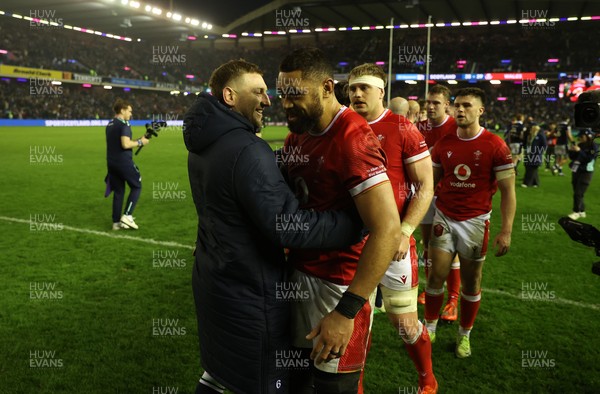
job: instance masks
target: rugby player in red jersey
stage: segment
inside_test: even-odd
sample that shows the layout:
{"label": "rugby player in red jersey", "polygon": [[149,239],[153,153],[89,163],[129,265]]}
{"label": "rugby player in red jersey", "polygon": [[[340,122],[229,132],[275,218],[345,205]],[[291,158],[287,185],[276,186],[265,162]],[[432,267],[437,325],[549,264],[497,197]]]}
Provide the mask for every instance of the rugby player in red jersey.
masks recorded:
{"label": "rugby player in red jersey", "polygon": [[[294,302],[292,314],[294,345],[300,348],[312,348],[311,358],[315,360],[312,371],[316,393],[358,393],[360,373],[364,366],[372,319],[372,302],[376,288],[400,244],[400,221],[392,189],[385,167],[384,153],[376,136],[362,117],[338,102],[334,94],[333,68],[322,51],[315,48],[304,48],[293,51],[281,62],[277,85],[291,134],[287,137],[283,151],[289,181],[295,189],[302,208],[320,211],[330,209],[348,209],[355,206],[369,231],[369,237],[343,250],[308,250],[290,249],[288,260],[295,268],[291,279],[309,294],[309,300]],[[296,160],[289,155],[300,155],[304,160]],[[304,383],[294,378],[291,385]]]}
{"label": "rugby player in red jersey", "polygon": [[464,88],[456,93],[454,104],[458,128],[456,133],[445,135],[434,147],[431,153],[434,169],[434,183],[440,183],[430,243],[430,255],[432,262],[426,292],[425,317],[427,326],[433,343],[440,310],[443,302],[443,284],[449,273],[454,256],[458,255],[460,259],[462,288],[460,300],[460,323],[455,352],[457,357],[462,358],[471,356],[470,335],[480,304],[482,271],[489,239],[489,222],[492,206],[492,197],[499,188],[501,195],[501,230],[492,243],[497,249],[496,256],[503,256],[509,251],[516,204],[514,181],[514,167],[510,150],[501,138],[481,127],[479,121],[485,107],[485,93],[479,88]]}
{"label": "rugby player in red jersey", "polygon": [[354,68],[349,75],[349,92],[352,109],[366,120],[377,136],[386,155],[387,161],[387,173],[391,183],[402,224],[401,228],[402,232],[400,247],[380,283],[385,308],[390,321],[398,331],[417,370],[419,377],[419,393],[437,393],[437,382],[433,373],[431,357],[431,344],[427,330],[418,319],[417,308],[418,282],[418,259],[416,251],[416,243],[412,235],[430,205],[433,194],[433,179],[430,155],[423,137],[409,120],[403,116],[395,114],[383,105],[384,90],[387,78],[383,70],[375,64],[369,63]]}
{"label": "rugby player in red jersey", "polygon": [[[446,113],[450,107],[451,95],[450,89],[445,86],[437,84],[428,91],[426,103],[427,119],[416,124],[417,127],[424,137],[430,151],[439,140],[445,135],[456,132],[457,127],[455,119]],[[448,295],[446,304],[440,318],[450,322],[457,320],[458,313],[457,309],[458,299],[460,288],[460,263],[457,256],[453,261],[451,270],[447,280],[447,285]],[[435,197],[421,223],[421,231],[423,243],[423,258],[425,269],[425,275],[427,279],[431,263],[429,258],[428,249],[431,231],[435,205]],[[425,292],[423,291],[419,296],[419,303],[425,304]]]}

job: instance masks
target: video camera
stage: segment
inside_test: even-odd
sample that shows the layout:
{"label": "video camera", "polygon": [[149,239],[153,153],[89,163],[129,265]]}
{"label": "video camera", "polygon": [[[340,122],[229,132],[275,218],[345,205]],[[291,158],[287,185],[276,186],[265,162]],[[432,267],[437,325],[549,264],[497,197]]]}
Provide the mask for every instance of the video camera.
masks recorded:
{"label": "video camera", "polygon": [[[145,124],[146,132],[143,136],[147,139],[151,139],[154,135],[154,137],[158,137],[158,133],[162,128],[167,127],[167,125],[166,121],[162,120],[155,120],[153,121]],[[136,150],[135,155],[136,155],[140,152],[143,147],[144,146],[141,146]]]}
{"label": "video camera", "polygon": [[600,90],[592,90],[581,93],[579,97],[574,109],[575,127],[580,128],[589,128],[593,130],[597,137],[600,130]]}
{"label": "video camera", "polygon": [[[571,219],[567,217],[563,217],[559,219],[559,223],[568,234],[572,240],[594,248],[597,256],[600,256],[600,230],[589,224],[582,223]],[[592,272],[597,275],[600,275],[600,261],[592,264]]]}

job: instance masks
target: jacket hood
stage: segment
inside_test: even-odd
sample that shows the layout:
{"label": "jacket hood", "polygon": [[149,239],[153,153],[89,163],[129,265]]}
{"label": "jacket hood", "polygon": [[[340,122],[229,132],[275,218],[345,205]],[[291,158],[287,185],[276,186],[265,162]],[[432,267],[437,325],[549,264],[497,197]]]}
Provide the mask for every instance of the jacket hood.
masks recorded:
{"label": "jacket hood", "polygon": [[193,105],[184,116],[183,125],[183,133],[184,141],[188,151],[195,153],[199,153],[208,147],[224,135],[234,130],[245,130],[251,133],[256,133],[258,130],[245,118],[240,114],[232,110],[221,103],[212,95],[205,93],[201,93],[197,98]]}

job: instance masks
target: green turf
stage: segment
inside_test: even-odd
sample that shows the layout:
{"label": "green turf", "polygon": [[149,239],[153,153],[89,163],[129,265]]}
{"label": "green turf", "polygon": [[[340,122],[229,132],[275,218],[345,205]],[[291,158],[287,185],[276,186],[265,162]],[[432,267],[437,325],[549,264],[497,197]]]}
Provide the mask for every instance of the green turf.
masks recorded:
{"label": "green turf", "polygon": [[[190,394],[200,373],[195,315],[191,290],[191,246],[195,240],[196,216],[187,179],[186,152],[179,133],[169,130],[150,143],[135,160],[142,172],[144,188],[135,215],[141,230],[126,235],[176,243],[182,246],[163,246],[66,230],[32,231],[30,224],[0,219],[2,246],[0,301],[0,393],[153,393],[152,389]],[[499,259],[490,254],[484,269],[482,306],[472,336],[473,357],[465,360],[455,360],[452,347],[457,325],[439,327],[432,360],[442,393],[600,393],[599,344],[600,278],[590,273],[591,262],[598,260],[591,249],[571,242],[555,221],[571,209],[570,174],[561,178],[542,171],[540,189],[517,189],[518,205],[510,254]],[[54,227],[67,226],[110,233],[110,199],[104,199],[105,151],[104,128],[6,128],[1,128],[0,181],[4,188],[0,198],[0,217],[24,220],[54,216]],[[365,393],[416,393],[417,376],[408,357],[385,315],[375,316],[373,341],[365,376]],[[586,197],[588,218],[582,221],[600,226],[600,179],[594,179]],[[30,147],[43,146],[62,156],[62,164],[30,164]],[[523,283],[545,286],[552,296],[548,301],[525,300],[521,294]],[[285,128],[268,127],[262,135],[279,147],[286,134]],[[548,352],[528,362],[552,364],[549,368],[523,367],[523,352]],[[152,267],[155,254],[169,254],[179,267]],[[492,236],[497,232],[500,222],[497,195],[492,222]],[[55,287],[47,294],[59,299],[30,299],[44,293],[36,287]],[[169,199],[151,189],[166,185],[172,189]],[[539,229],[529,232],[522,220],[531,216]],[[33,369],[30,363],[53,363],[62,367]],[[30,358],[32,354],[55,353],[40,360]],[[155,318],[168,326],[153,328]],[[152,335],[158,329],[175,335]],[[135,138],[142,133],[142,128],[134,128]],[[580,304],[568,305],[561,300],[571,300]]]}

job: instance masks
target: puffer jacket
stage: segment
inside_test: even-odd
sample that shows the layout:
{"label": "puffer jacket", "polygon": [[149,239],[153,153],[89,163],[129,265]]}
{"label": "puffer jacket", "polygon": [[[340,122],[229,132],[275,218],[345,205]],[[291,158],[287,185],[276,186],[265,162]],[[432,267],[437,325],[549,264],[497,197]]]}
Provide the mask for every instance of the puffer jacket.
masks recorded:
{"label": "puffer jacket", "polygon": [[341,248],[357,242],[362,225],[356,215],[343,212],[311,212],[298,210],[299,203],[287,185],[277,166],[274,153],[266,142],[256,136],[254,127],[247,119],[223,105],[211,95],[201,94],[184,118],[184,142],[189,152],[188,161],[189,180],[198,217],[198,230],[193,278],[193,288],[197,312],[201,365],[217,380],[234,393],[285,393],[289,391],[287,371],[277,367],[277,354],[289,349],[290,333],[289,320],[290,302],[278,298],[278,291],[286,280],[287,272],[283,247],[304,248]]}

